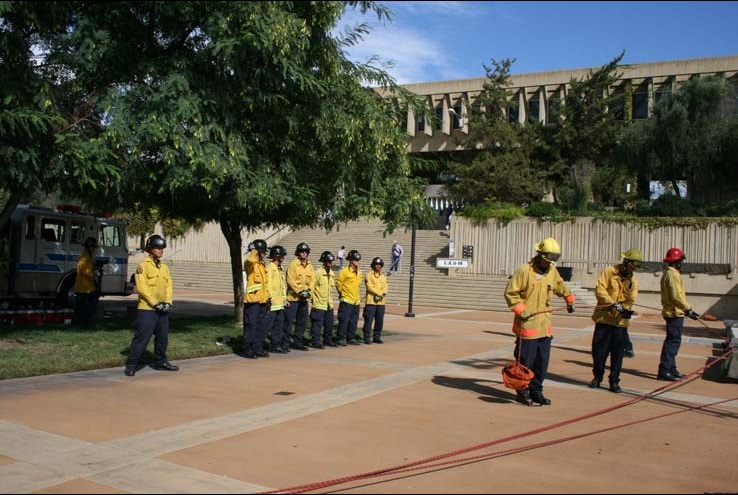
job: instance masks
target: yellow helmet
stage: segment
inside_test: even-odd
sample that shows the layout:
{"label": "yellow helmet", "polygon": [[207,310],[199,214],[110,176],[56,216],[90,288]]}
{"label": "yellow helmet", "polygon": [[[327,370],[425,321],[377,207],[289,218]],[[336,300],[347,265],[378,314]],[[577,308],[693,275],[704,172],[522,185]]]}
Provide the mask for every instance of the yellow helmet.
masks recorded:
{"label": "yellow helmet", "polygon": [[643,257],[642,253],[639,249],[633,248],[621,254],[625,265],[630,265],[634,269],[638,269],[642,266],[643,262]]}
{"label": "yellow helmet", "polygon": [[560,256],[561,252],[560,246],[558,242],[553,238],[549,237],[534,246],[534,248],[537,252],[541,254],[543,258],[550,262],[554,262],[558,260]]}
{"label": "yellow helmet", "polygon": [[634,248],[620,254],[623,259],[629,261],[643,262],[643,256],[641,250]]}

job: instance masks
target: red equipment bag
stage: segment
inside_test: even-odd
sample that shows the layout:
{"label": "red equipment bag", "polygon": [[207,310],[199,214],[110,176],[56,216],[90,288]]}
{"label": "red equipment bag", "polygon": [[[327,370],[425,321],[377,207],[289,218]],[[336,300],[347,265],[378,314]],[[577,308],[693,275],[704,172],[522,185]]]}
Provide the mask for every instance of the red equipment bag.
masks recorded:
{"label": "red equipment bag", "polygon": [[503,368],[502,373],[504,385],[508,388],[518,391],[527,389],[531,380],[533,379],[534,373],[524,365],[516,361],[514,361],[509,363]]}

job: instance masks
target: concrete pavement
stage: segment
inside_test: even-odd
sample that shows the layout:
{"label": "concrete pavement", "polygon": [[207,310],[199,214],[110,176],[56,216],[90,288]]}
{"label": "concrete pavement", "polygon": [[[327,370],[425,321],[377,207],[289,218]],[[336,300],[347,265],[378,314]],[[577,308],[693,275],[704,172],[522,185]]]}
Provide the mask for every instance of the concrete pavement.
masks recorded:
{"label": "concrete pavement", "polygon": [[[679,493],[738,491],[737,454],[738,404],[736,400],[693,412],[689,408],[738,397],[738,386],[697,377],[667,392],[594,417],[533,434],[534,430],[624,403],[666,385],[654,380],[663,336],[663,320],[645,315],[635,319],[631,331],[637,357],[625,361],[621,382],[623,395],[586,387],[591,377],[591,319],[554,314],[555,342],[545,390],[553,405],[529,408],[514,401],[514,392],[502,386],[500,368],[512,358],[511,314],[423,307],[414,308],[415,318],[403,317],[407,307],[389,306],[385,343],[299,352],[253,360],[230,355],[179,361],[181,372],[161,372],[146,368],[130,379],[119,368],[0,381],[0,493],[254,493],[307,484],[383,469],[487,443],[491,446],[444,459],[449,460],[519,448],[519,452],[484,459],[371,478],[315,489],[314,492],[387,493]],[[688,322],[678,360],[682,373],[705,366],[719,340],[698,322]],[[199,306],[198,314],[230,314],[228,295],[178,294],[178,308]],[[722,322],[706,323],[724,334]],[[545,446],[534,444],[565,439]]]}

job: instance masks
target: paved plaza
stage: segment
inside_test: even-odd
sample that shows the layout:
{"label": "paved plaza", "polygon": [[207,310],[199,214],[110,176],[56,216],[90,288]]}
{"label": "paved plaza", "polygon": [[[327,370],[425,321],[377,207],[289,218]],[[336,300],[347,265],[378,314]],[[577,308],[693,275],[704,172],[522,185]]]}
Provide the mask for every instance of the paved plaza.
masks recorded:
{"label": "paved plaza", "polygon": [[[555,344],[544,391],[554,404],[530,408],[516,402],[514,392],[502,384],[501,369],[512,357],[511,313],[423,307],[414,308],[415,318],[404,317],[407,307],[388,306],[385,343],[313,350],[253,360],[231,355],[176,361],[182,371],[175,373],[143,369],[134,377],[124,377],[122,367],[57,375],[0,381],[0,493],[252,493],[299,487],[318,493],[665,493],[738,492],[738,385],[720,382],[712,372],[696,373],[662,393],[647,395],[668,384],[655,379],[664,329],[661,317],[647,313],[636,316],[630,329],[637,356],[625,360],[621,379],[622,395],[586,387],[592,377],[590,347],[593,323],[589,318],[554,314]],[[677,363],[684,374],[699,370],[711,360],[725,328],[721,322],[688,322]],[[227,295],[199,294],[177,294],[179,314],[228,314],[233,311]],[[369,477],[364,474],[433,459],[417,467]],[[124,310],[129,300],[104,301],[110,311]],[[323,481],[348,478],[346,483],[319,485]]]}

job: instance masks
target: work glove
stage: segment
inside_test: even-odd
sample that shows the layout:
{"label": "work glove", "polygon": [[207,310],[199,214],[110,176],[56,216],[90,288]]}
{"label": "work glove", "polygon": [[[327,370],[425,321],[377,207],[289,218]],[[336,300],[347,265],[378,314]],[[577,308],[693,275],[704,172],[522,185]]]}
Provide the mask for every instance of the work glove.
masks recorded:
{"label": "work glove", "polygon": [[169,308],[171,305],[169,303],[161,302],[160,302],[155,305],[155,309],[158,313],[165,314],[168,312]]}
{"label": "work glove", "polygon": [[310,292],[307,290],[303,290],[298,293],[298,297],[299,297],[301,301],[308,301],[310,297]]}
{"label": "work glove", "polygon": [[574,313],[575,311],[575,305],[573,304],[568,304],[567,307],[567,312],[570,313]]}
{"label": "work glove", "polygon": [[519,316],[523,321],[527,321],[529,319],[533,316],[529,311],[525,310],[519,314]]}
{"label": "work glove", "polygon": [[687,311],[686,316],[694,320],[698,320],[700,317],[700,315],[691,309]]}
{"label": "work glove", "polygon": [[624,308],[624,307],[621,303],[617,303],[612,305],[612,308],[616,310],[624,319],[629,319],[633,316],[634,311]]}
{"label": "work glove", "polygon": [[376,295],[375,296],[374,294],[373,299],[375,303],[381,302],[384,298],[384,296]]}

